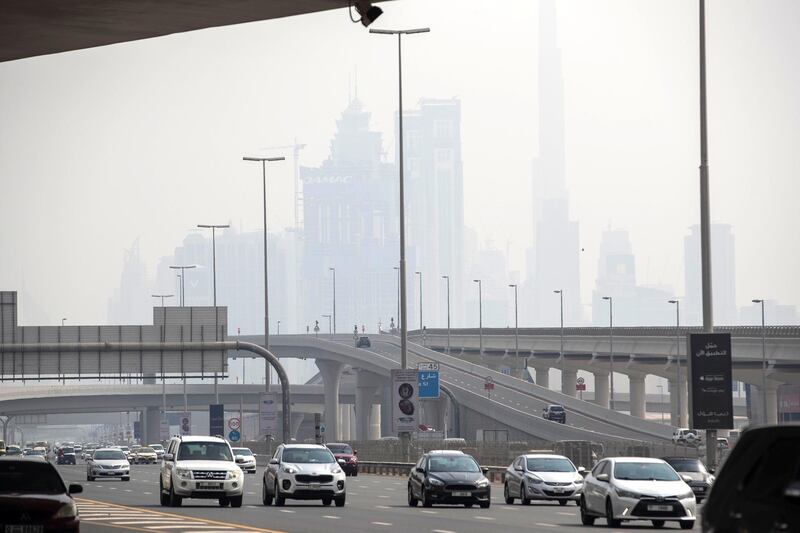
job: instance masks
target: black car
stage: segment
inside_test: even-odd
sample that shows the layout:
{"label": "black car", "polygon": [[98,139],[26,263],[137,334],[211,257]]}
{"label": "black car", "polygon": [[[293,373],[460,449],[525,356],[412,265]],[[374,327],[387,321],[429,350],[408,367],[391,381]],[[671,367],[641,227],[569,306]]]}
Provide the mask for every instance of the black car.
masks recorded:
{"label": "black car", "polygon": [[367,348],[371,347],[371,343],[369,337],[365,336],[359,336],[356,342],[356,347],[359,348]]}
{"label": "black car", "polygon": [[563,406],[556,404],[552,404],[554,405],[549,405],[543,408],[543,412],[542,416],[544,419],[564,424],[566,421],[566,412]]}
{"label": "black car", "polygon": [[719,472],[704,506],[701,521],[703,532],[715,532],[744,531],[757,532],[800,531],[800,439],[800,425],[774,425],[754,428],[744,431]]}
{"label": "black car", "polygon": [[473,457],[458,451],[431,451],[422,456],[410,472],[408,483],[408,506],[415,507],[420,501],[424,507],[430,507],[434,504],[462,504],[468,508],[476,504],[483,508],[490,508],[491,494],[490,482],[484,475],[487,470],[480,467]]}
{"label": "black car", "polygon": [[682,476],[691,478],[691,481],[687,481],[695,496],[697,503],[701,503],[709,492],[711,486],[714,482],[713,469],[707,469],[701,460],[697,458],[687,457],[662,457],[676,472]]}
{"label": "black car", "polygon": [[76,455],[73,447],[63,447],[58,450],[57,455],[57,464],[61,465],[63,464],[67,464],[76,465]]}
{"label": "black car", "polygon": [[68,490],[54,466],[41,457],[16,457],[0,457],[0,531],[39,531],[43,533],[78,532],[80,523],[77,508],[70,494],[82,493],[82,485],[70,484]]}

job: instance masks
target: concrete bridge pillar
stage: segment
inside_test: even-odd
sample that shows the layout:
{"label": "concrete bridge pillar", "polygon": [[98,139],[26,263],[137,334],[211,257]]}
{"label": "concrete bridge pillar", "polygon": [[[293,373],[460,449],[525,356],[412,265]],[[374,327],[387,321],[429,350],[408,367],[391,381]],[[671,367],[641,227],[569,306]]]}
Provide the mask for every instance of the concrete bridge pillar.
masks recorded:
{"label": "concrete bridge pillar", "polygon": [[549,388],[549,367],[535,367],[535,383],[540,386],[545,388]]}
{"label": "concrete bridge pillar", "polygon": [[380,439],[381,435],[381,404],[374,404],[371,406],[372,414],[370,420],[370,424],[368,436],[368,440],[376,440]]}
{"label": "concrete bridge pillar", "polygon": [[305,418],[305,413],[295,412],[291,412],[291,437],[296,439],[299,430]]}
{"label": "concrete bridge pillar", "polygon": [[610,404],[609,395],[610,391],[609,380],[609,372],[605,371],[593,371],[594,378],[595,394],[595,403],[603,407],[608,408]]}
{"label": "concrete bridge pillar", "polygon": [[382,402],[380,405],[380,437],[394,435],[392,427],[392,405],[391,382],[387,378],[382,386]]}
{"label": "concrete bridge pillar", "polygon": [[[777,423],[778,416],[777,393],[777,384],[773,382],[768,381],[766,394],[767,416],[766,423],[774,424]],[[752,422],[760,423],[764,423],[764,413],[762,388],[751,384],[751,404]]]}
{"label": "concrete bridge pillar", "polygon": [[564,368],[561,373],[561,391],[562,393],[572,397],[577,397],[576,385],[577,375],[577,370],[566,368]]}
{"label": "concrete bridge pillar", "polygon": [[161,441],[160,434],[160,430],[161,412],[159,408],[154,408],[150,407],[142,412],[143,417],[142,420],[142,444],[145,445],[152,443],[157,443]]}
{"label": "concrete bridge pillar", "polygon": [[767,424],[776,424],[778,420],[778,412],[777,389],[777,384],[768,382],[767,391]]}
{"label": "concrete bridge pillar", "polygon": [[370,439],[373,411],[373,403],[375,395],[380,387],[382,379],[381,377],[361,369],[357,374],[355,397],[356,428],[356,439],[361,441]]}
{"label": "concrete bridge pillar", "polygon": [[645,379],[644,375],[629,375],[630,391],[630,414],[635,417],[644,419],[646,416],[646,402]]}
{"label": "concrete bridge pillar", "polygon": [[677,427],[681,427],[678,412],[678,397],[676,393],[677,389],[677,379],[669,379],[670,413],[670,424]]}
{"label": "concrete bridge pillar", "polygon": [[[671,411],[671,423],[678,427],[688,427],[688,392],[687,379],[684,372],[681,377],[680,386],[678,386],[678,382],[676,378],[669,379]],[[680,393],[680,414],[678,411],[678,396]]]}
{"label": "concrete bridge pillar", "polygon": [[339,404],[339,412],[338,433],[331,433],[328,425],[326,428],[327,441],[332,441],[335,436],[336,441],[349,440],[351,427],[350,413],[351,407],[349,404]]}
{"label": "concrete bridge pillar", "polygon": [[332,360],[324,359],[316,359],[316,363],[323,381],[324,388],[325,402],[324,416],[326,429],[326,434],[330,438],[339,438],[339,393],[341,373],[344,364]]}

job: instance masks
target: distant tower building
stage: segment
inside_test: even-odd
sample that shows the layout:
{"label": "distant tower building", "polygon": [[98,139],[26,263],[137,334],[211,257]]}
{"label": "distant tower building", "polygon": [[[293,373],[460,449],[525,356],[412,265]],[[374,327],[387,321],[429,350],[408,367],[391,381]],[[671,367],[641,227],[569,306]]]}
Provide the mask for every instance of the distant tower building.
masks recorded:
{"label": "distant tower building", "polygon": [[146,265],[140,256],[138,238],[133,244],[130,250],[125,250],[119,289],[115,289],[108,305],[108,323],[113,325],[122,324],[148,323],[152,318],[152,305],[149,285],[147,279]]}
{"label": "distant tower building", "polygon": [[[735,239],[730,224],[711,224],[711,253],[714,324],[719,325],[734,325],[738,323],[736,299],[735,256]],[[702,293],[700,231],[698,224],[689,228],[691,233],[684,238],[685,286],[685,320],[687,325],[702,325]]]}
{"label": "distant tower building", "polygon": [[[322,314],[331,314],[333,295],[331,267],[336,269],[336,298],[337,332],[350,332],[354,324],[365,325],[369,331],[375,331],[379,321],[385,330],[391,318],[397,319],[397,276],[394,268],[399,262],[398,184],[396,167],[384,160],[381,133],[369,129],[370,115],[359,100],[353,99],[337,122],[337,130],[331,142],[331,152],[328,158],[317,168],[302,167],[300,173],[303,183],[304,204],[303,251],[304,318],[312,327],[316,320],[320,320],[322,331],[327,333],[327,320],[322,319]],[[414,271],[413,252],[409,250],[407,269],[411,281]],[[409,309],[414,305],[409,295]]]}
{"label": "distant tower building", "polygon": [[[417,110],[404,113],[406,202],[407,208],[406,215],[409,247],[413,247],[417,258],[417,270],[423,274],[423,319],[427,326],[446,326],[446,287],[440,276],[448,274],[451,278],[451,324],[461,324],[463,319],[462,291],[452,289],[464,285],[464,203],[460,129],[460,100],[455,99],[421,99]],[[409,305],[410,329],[419,328],[418,279],[414,278],[414,283],[409,283]],[[408,274],[411,281],[413,272]]]}
{"label": "distant tower building", "polygon": [[565,168],[563,79],[560,50],[557,46],[555,1],[543,0],[540,4],[539,31],[539,157],[534,161],[532,186],[533,198],[534,247],[528,252],[528,275],[523,301],[527,303],[529,316],[535,325],[556,325],[559,320],[559,302],[553,291],[564,290],[564,316],[566,325],[575,325],[581,322],[579,257],[580,253],[578,222],[569,218],[569,196],[566,189]]}

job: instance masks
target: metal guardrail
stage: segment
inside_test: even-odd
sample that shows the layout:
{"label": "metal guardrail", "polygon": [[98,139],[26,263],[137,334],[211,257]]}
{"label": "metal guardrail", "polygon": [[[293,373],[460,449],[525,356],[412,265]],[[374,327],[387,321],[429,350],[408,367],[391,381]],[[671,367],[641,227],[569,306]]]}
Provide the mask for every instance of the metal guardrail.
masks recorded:
{"label": "metal guardrail", "polygon": [[[675,337],[677,328],[668,326],[652,326],[626,327],[614,326],[614,337]],[[735,338],[762,338],[762,326],[715,326],[715,331],[719,333],[730,333]],[[764,329],[766,338],[800,338],[800,325],[784,325],[780,326],[768,326]],[[608,327],[564,327],[564,336],[603,336],[608,334]],[[540,328],[519,328],[519,335],[524,336],[559,336],[562,330],[557,327],[542,327]],[[506,335],[513,336],[515,332],[514,328],[491,328],[483,327],[483,335]],[[479,328],[451,328],[451,336],[462,334],[471,335],[479,335]],[[704,329],[700,326],[683,326],[677,329],[680,336],[684,336],[690,333],[702,333]],[[447,335],[447,328],[426,328],[425,335]],[[416,337],[421,337],[423,332],[419,330],[413,330],[408,333]]]}

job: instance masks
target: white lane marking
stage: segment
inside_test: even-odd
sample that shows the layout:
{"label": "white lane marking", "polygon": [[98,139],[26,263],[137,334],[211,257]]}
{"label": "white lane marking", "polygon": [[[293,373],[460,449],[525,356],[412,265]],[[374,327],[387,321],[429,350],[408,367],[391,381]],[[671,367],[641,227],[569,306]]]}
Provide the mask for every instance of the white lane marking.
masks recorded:
{"label": "white lane marking", "polygon": [[378,495],[378,498],[387,499],[390,497],[386,495]]}
{"label": "white lane marking", "polygon": [[213,529],[218,530],[229,531],[233,529],[225,526],[213,525],[203,525],[197,524],[193,522],[188,522],[183,524],[177,525],[147,526],[144,529],[162,530],[160,529],[183,529],[187,527],[195,528],[197,530],[204,530]]}
{"label": "white lane marking", "polygon": [[336,520],[340,519],[342,517],[331,515],[323,515],[323,518],[331,519]]}
{"label": "white lane marking", "polygon": [[358,488],[363,489],[368,489],[369,487],[365,485],[359,485]]}
{"label": "white lane marking", "polygon": [[284,509],[279,511],[283,513],[287,513],[292,514],[297,512],[293,510],[288,510]]}
{"label": "white lane marking", "polygon": [[558,512],[556,513],[563,516],[568,516],[573,517],[571,516],[576,516],[576,513]]}
{"label": "white lane marking", "polygon": [[152,493],[150,492],[143,492],[144,495],[152,495]]}
{"label": "white lane marking", "polygon": [[456,533],[455,531],[440,529],[436,529],[432,530],[432,533]]}
{"label": "white lane marking", "polygon": [[374,521],[376,522],[371,522],[372,525],[388,526],[392,526],[392,523],[382,522],[378,522]]}
{"label": "white lane marking", "polygon": [[124,489],[124,491],[129,493],[133,491],[130,489]]}
{"label": "white lane marking", "polygon": [[127,520],[117,521],[113,522],[113,525],[126,525],[149,524],[168,524],[170,525],[179,524],[184,526],[196,524],[194,522],[183,519],[171,519],[165,518],[163,519],[149,519],[145,520],[141,519],[136,521]]}
{"label": "white lane marking", "polygon": [[419,512],[426,514],[438,514],[438,512],[436,511],[426,510],[422,510]]}
{"label": "white lane marking", "polygon": [[479,516],[475,516],[474,519],[479,520],[483,520],[492,521],[496,519],[492,517]]}
{"label": "white lane marking", "polygon": [[386,488],[385,489],[385,490],[390,491],[397,491],[395,490],[397,489],[388,487]]}
{"label": "white lane marking", "polygon": [[390,507],[381,505],[377,505],[379,506],[375,506],[375,508],[380,509],[390,509]]}
{"label": "white lane marking", "polygon": [[535,525],[546,527],[557,527],[556,525],[547,523],[535,523]]}

